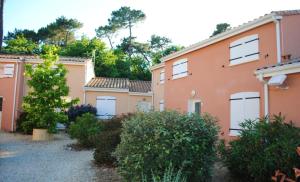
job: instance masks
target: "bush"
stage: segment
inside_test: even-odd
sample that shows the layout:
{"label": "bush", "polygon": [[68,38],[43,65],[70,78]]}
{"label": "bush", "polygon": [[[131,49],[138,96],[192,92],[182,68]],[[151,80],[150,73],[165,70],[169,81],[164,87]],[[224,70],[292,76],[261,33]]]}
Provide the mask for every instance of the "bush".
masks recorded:
{"label": "bush", "polygon": [[211,176],[211,171],[215,156],[215,144],[217,140],[218,127],[215,124],[215,119],[212,117],[202,117],[198,115],[189,115],[176,112],[164,111],[166,112],[160,112],[140,113],[123,123],[123,131],[121,135],[121,142],[118,146],[114,155],[117,157],[119,173],[128,181],[141,181],[143,177],[150,180],[152,175],[162,176],[165,169],[172,163],[175,171],[182,169],[182,174],[187,177],[187,181],[207,181]]}
{"label": "bush", "polygon": [[93,115],[89,113],[85,113],[87,114],[84,114],[80,117],[77,118],[75,123],[73,123],[70,127],[69,133],[71,137],[77,139],[79,143],[80,144],[84,147],[94,147],[95,145],[94,137],[101,131],[103,127],[101,122],[98,122],[97,118]]}
{"label": "bush", "polygon": [[94,153],[94,158],[97,164],[100,165],[105,165],[114,166],[116,162],[116,157],[112,156],[112,152],[115,151],[115,150],[117,146],[120,142],[120,136],[121,132],[122,122],[132,116],[132,114],[126,114],[128,115],[124,115],[116,117],[115,117],[109,120],[103,121],[103,131],[95,137],[96,149]]}
{"label": "bush", "polygon": [[162,177],[158,176],[154,174],[152,174],[152,180],[148,180],[145,178],[143,178],[142,182],[149,182],[147,181],[156,182],[186,182],[186,178],[184,177],[183,177],[181,169],[176,172],[175,173],[174,169],[171,164],[170,165],[165,171]]}
{"label": "bush", "polygon": [[69,126],[71,122],[75,122],[77,117],[81,116],[86,113],[90,113],[94,115],[96,115],[97,111],[98,110],[94,107],[88,104],[89,105],[83,105],[71,106],[66,113],[68,117],[69,123],[68,122],[67,127]]}
{"label": "bush", "polygon": [[300,145],[300,129],[290,124],[284,123],[284,118],[280,116],[275,116],[268,122],[265,117],[258,122],[256,121],[246,121],[241,124],[243,130],[241,131],[240,138],[229,143],[229,147],[223,147],[221,154],[226,166],[228,167],[233,177],[240,178],[244,180],[248,179],[248,181],[271,181],[271,177],[274,173],[275,170],[279,170],[291,177],[293,167],[300,167],[300,160],[295,151],[295,148]]}
{"label": "bush", "polygon": [[27,118],[27,114],[28,115],[26,112],[22,112],[19,116],[17,120],[17,126],[16,130],[17,132],[21,132],[25,134],[32,134],[33,130],[34,127],[35,129],[35,124],[34,122],[30,122]]}

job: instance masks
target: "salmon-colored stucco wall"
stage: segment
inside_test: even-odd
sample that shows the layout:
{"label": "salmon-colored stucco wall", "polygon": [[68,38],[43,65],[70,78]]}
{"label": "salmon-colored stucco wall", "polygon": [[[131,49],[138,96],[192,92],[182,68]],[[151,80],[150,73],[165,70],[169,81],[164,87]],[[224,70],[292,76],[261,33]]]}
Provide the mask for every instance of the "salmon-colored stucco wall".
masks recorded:
{"label": "salmon-colored stucco wall", "polygon": [[131,113],[137,112],[137,106],[138,102],[143,101],[147,102],[151,104],[152,100],[152,97],[150,96],[145,96],[133,95],[129,95],[129,103],[128,112]]}
{"label": "salmon-colored stucco wall", "polygon": [[129,100],[128,93],[124,92],[125,93],[110,92],[92,91],[86,91],[86,104],[90,104],[96,107],[96,100],[97,96],[111,96],[116,97],[116,114],[119,115],[128,113],[128,106]]}
{"label": "salmon-colored stucco wall", "polygon": [[152,70],[152,80],[153,98],[153,104],[154,110],[159,111],[160,107],[160,101],[163,100],[164,100],[164,83],[160,83],[160,74],[162,69],[163,71],[164,67],[162,67],[154,70]]}
{"label": "salmon-colored stucco wall", "polygon": [[152,96],[145,96],[129,95],[128,92],[117,92],[97,91],[86,91],[86,104],[90,104],[96,107],[96,100],[97,96],[111,96],[116,97],[116,114],[119,115],[136,112],[136,106],[139,100],[140,101],[146,101],[151,103]]}
{"label": "salmon-colored stucco wall", "polygon": [[282,20],[281,21],[281,29],[282,51],[282,55],[286,55],[291,54],[291,57],[294,58],[300,57],[300,38],[299,34],[300,30],[300,15],[295,15],[291,16],[284,16]]}
{"label": "salmon-colored stucco wall", "polygon": [[285,80],[287,88],[278,88],[274,86],[270,86],[269,89],[269,110],[271,115],[275,114],[279,114],[280,112],[286,117],[286,121],[292,121],[294,122],[296,126],[300,127],[300,100],[299,102],[300,94],[300,73],[295,73],[297,74],[289,74],[286,81]]}
{"label": "salmon-colored stucco wall", "polygon": [[[215,116],[219,119],[219,124],[221,127],[222,138],[229,139],[230,115],[230,95],[239,92],[259,92],[261,97],[260,102],[260,115],[264,116],[264,101],[263,86],[254,75],[254,70],[262,66],[274,64],[276,63],[276,38],[275,23],[269,23],[227,39],[176,58],[165,62],[166,78],[164,96],[165,94],[165,105],[167,109],[175,109],[186,113],[188,109],[188,100],[192,98],[191,93],[194,90],[196,94],[193,99],[201,100],[202,104],[202,112],[207,112]],[[259,40],[259,60],[234,66],[229,66],[230,53],[229,48],[230,43],[245,36],[253,34],[258,34]],[[188,63],[188,76],[183,78],[172,80],[172,66],[173,62],[187,57]]]}

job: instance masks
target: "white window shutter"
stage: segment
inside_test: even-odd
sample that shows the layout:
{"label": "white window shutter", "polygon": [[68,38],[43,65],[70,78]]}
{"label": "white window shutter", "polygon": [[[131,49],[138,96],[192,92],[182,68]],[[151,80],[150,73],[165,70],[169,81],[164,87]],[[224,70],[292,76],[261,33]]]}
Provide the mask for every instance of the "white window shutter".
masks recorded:
{"label": "white window shutter", "polygon": [[165,80],[165,71],[163,70],[161,70],[160,75],[160,83],[163,84]]}
{"label": "white window shutter", "polygon": [[177,61],[173,63],[173,79],[181,78],[187,76],[188,74],[187,61],[186,59],[182,59],[182,60]]}
{"label": "white window shutter", "polygon": [[14,73],[14,64],[5,64],[4,67],[4,72],[3,73],[4,77],[13,77]]}
{"label": "white window shutter", "polygon": [[164,111],[164,100],[160,100],[159,107],[159,111]]}

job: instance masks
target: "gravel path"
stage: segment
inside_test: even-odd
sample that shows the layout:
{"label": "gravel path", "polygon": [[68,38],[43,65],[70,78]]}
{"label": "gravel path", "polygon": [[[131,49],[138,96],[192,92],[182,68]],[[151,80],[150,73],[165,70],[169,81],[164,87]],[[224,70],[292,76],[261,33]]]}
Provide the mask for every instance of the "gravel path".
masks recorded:
{"label": "gravel path", "polygon": [[55,182],[74,182],[72,181],[80,182],[99,181],[103,182],[107,181],[119,181],[117,176],[115,170],[111,169],[96,168],[93,163],[93,150],[73,151],[67,145],[75,142],[66,135],[64,134],[55,135],[54,140],[46,142],[35,142],[31,141],[31,136],[26,136],[18,134],[13,134],[0,132],[0,181],[7,182]]}

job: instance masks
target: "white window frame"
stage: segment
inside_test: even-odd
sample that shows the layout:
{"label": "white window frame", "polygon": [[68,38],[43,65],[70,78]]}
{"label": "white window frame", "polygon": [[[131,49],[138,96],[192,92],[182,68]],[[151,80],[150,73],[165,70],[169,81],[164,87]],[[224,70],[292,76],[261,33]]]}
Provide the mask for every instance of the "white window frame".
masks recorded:
{"label": "white window frame", "polygon": [[165,100],[160,100],[159,105],[159,111],[161,112],[165,110],[164,101]]}
{"label": "white window frame", "polygon": [[[258,34],[254,34],[252,35],[246,36],[235,41],[230,43],[229,50],[230,48],[230,64],[228,65],[232,66],[241,64],[254,61],[258,61],[260,52],[259,51],[259,39]],[[239,57],[233,57],[232,58],[233,54],[241,54],[237,56]],[[241,50],[236,50],[239,48]],[[238,51],[238,53],[235,52]]]}
{"label": "white window frame", "polygon": [[200,104],[200,113],[201,115],[202,105],[203,105],[201,100],[199,99],[190,99],[188,102],[188,113],[191,114],[191,113],[195,113],[195,103],[199,102]]}
{"label": "white window frame", "polygon": [[[186,59],[181,59],[179,60],[174,62],[172,66],[172,78],[173,80],[181,78],[188,76],[188,60]],[[184,67],[184,63],[186,65],[186,69],[181,71],[182,72],[176,73],[178,72],[174,73],[175,66],[176,67],[183,65]]]}
{"label": "white window frame", "polygon": [[165,80],[165,71],[163,68],[160,72],[160,84],[164,84]]}
{"label": "white window frame", "polygon": [[1,78],[7,78],[14,77],[15,65],[13,64],[4,64],[2,68],[3,72],[2,70]]}
{"label": "white window frame", "polygon": [[[230,97],[230,122],[229,135],[232,136],[239,136],[239,132],[241,128],[239,125],[235,126],[236,124],[236,123],[235,119],[236,115],[233,115],[233,103],[231,102],[241,102],[242,107],[237,108],[241,110],[238,114],[241,114],[243,118],[243,120],[242,121],[238,121],[238,123],[244,122],[246,118],[247,119],[258,119],[260,116],[260,97],[259,92],[240,92],[238,93],[232,94]],[[251,112],[257,113],[257,118],[247,118],[246,114],[247,115],[251,111],[247,110],[250,109],[245,107],[247,106],[246,103],[251,99],[258,99],[257,108],[254,108],[255,109]]]}

